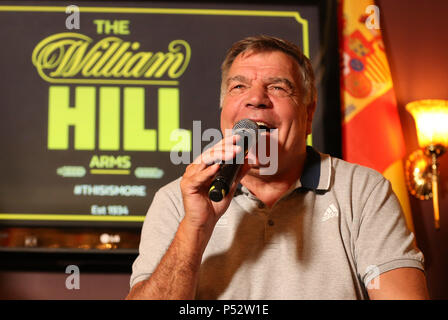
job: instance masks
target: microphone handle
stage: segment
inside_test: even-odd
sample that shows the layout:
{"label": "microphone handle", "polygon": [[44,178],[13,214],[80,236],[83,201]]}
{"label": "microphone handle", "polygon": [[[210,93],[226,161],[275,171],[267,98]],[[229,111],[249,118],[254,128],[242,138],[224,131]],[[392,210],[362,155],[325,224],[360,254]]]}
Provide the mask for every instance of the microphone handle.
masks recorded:
{"label": "microphone handle", "polygon": [[242,165],[240,164],[227,164],[223,163],[225,164],[221,164],[218,174],[210,187],[209,192],[209,197],[212,201],[217,202],[221,201],[229,192],[230,188],[232,185]]}

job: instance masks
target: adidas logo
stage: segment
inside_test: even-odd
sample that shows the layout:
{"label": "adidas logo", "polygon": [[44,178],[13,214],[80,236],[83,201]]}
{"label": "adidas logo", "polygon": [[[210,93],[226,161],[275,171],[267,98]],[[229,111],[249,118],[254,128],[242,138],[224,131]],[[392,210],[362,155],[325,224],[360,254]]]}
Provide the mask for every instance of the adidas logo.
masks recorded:
{"label": "adidas logo", "polygon": [[323,222],[328,220],[339,215],[338,209],[336,208],[334,204],[330,204],[326,211],[325,212],[322,218],[322,220]]}

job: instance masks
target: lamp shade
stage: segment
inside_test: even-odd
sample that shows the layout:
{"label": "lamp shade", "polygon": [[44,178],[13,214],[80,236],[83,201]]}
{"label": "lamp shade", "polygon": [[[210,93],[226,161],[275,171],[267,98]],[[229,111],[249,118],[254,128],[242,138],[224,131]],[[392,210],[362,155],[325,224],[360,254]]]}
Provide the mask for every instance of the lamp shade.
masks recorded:
{"label": "lamp shade", "polygon": [[448,100],[427,99],[425,100],[419,100],[406,104],[406,110],[410,112],[414,119],[416,124],[418,140],[420,147],[427,147],[430,145],[441,145],[448,148]]}

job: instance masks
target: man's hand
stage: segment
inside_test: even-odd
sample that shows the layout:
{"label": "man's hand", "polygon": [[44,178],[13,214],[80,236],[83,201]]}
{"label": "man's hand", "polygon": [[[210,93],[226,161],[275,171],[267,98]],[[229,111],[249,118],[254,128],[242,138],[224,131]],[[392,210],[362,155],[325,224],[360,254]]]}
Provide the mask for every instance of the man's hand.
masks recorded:
{"label": "man's hand", "polygon": [[233,159],[237,153],[241,152],[241,146],[235,145],[241,137],[237,135],[232,135],[225,138],[202,154],[191,164],[187,167],[180,184],[182,193],[185,215],[184,222],[195,228],[211,232],[219,219],[227,209],[238,184],[241,179],[249,169],[248,163],[243,165],[228,194],[224,199],[219,202],[213,202],[209,199],[208,194],[209,188],[215,176],[219,169],[219,163]]}

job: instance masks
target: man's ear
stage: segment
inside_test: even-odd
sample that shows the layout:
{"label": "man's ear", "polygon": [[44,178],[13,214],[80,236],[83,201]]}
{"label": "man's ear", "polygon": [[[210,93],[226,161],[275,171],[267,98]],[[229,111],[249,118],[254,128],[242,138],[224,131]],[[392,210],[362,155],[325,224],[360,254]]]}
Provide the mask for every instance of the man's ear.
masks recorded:
{"label": "man's ear", "polygon": [[311,134],[312,130],[312,122],[316,108],[316,102],[314,101],[308,105],[307,108],[307,116],[306,133],[307,135]]}

